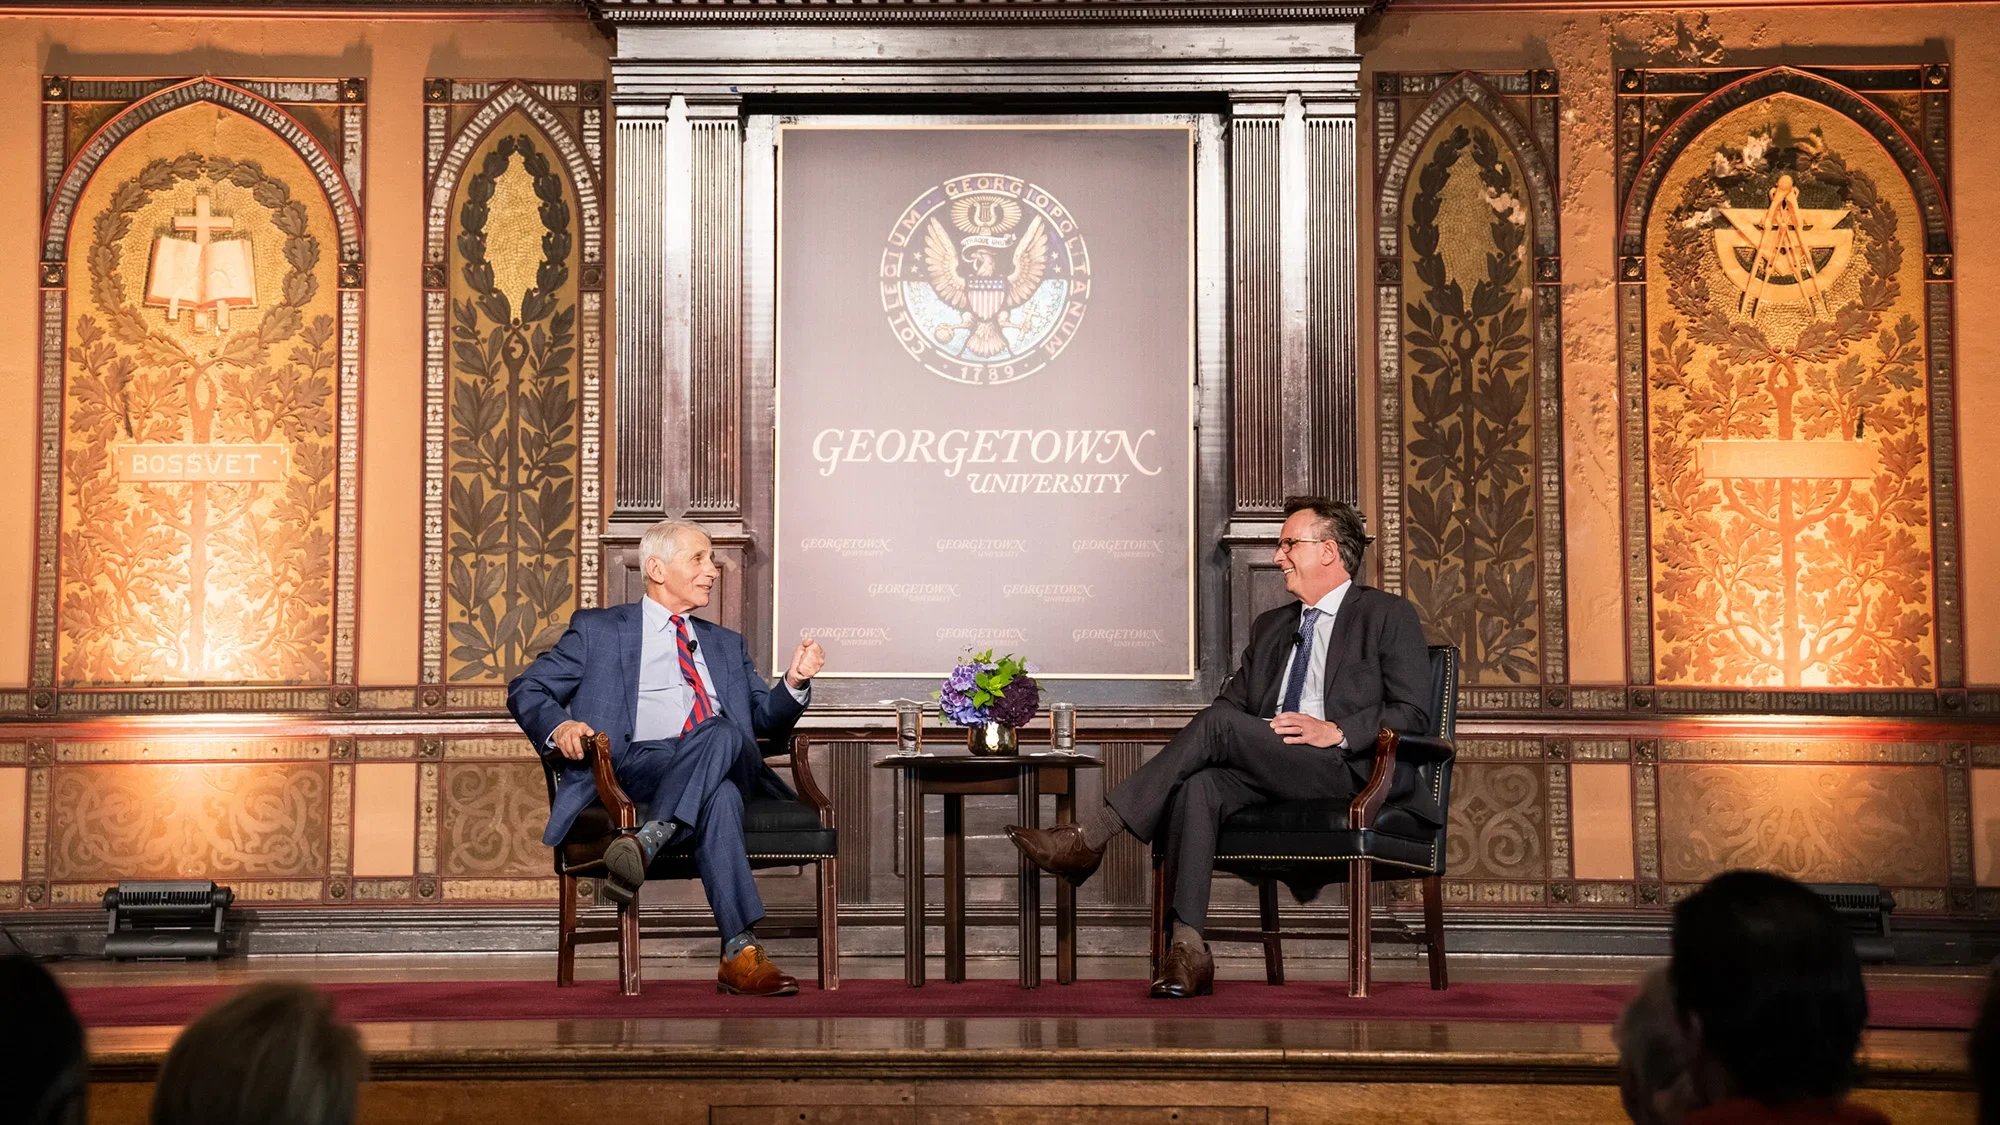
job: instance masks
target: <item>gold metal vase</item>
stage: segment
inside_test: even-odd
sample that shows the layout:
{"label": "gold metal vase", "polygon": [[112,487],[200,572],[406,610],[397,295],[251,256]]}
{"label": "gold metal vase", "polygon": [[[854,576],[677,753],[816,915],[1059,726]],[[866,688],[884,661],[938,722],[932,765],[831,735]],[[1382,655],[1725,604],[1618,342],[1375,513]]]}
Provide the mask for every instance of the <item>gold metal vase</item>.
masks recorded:
{"label": "gold metal vase", "polygon": [[981,725],[968,728],[968,745],[971,753],[980,756],[1011,756],[1018,753],[1017,729],[1013,727],[996,721],[989,721]]}

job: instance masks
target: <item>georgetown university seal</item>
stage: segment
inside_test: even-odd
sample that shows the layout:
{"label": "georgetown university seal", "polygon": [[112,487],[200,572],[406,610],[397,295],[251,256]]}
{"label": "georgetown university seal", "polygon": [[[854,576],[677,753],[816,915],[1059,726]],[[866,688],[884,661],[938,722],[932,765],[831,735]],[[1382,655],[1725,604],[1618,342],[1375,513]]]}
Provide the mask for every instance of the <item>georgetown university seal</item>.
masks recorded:
{"label": "georgetown university seal", "polygon": [[932,372],[956,382],[984,384],[1008,383],[1039,371],[1063,350],[1081,322],[1090,289],[1089,257],[1073,216],[1045,190],[1020,178],[995,172],[957,176],[926,191],[904,210],[887,240],[881,263],[880,288],[884,311],[903,348]]}

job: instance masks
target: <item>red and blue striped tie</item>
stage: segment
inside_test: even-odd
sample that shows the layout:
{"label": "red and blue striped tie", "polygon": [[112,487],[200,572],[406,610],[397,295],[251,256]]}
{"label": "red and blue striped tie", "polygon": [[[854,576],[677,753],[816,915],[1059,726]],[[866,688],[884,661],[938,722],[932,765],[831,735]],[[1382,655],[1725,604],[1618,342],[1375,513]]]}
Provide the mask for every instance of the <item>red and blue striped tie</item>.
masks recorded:
{"label": "red and blue striped tie", "polygon": [[683,615],[671,615],[676,628],[677,653],[680,669],[685,683],[692,689],[693,701],[681,732],[684,736],[697,725],[710,717],[712,710],[707,692],[700,677],[693,657],[687,621]]}

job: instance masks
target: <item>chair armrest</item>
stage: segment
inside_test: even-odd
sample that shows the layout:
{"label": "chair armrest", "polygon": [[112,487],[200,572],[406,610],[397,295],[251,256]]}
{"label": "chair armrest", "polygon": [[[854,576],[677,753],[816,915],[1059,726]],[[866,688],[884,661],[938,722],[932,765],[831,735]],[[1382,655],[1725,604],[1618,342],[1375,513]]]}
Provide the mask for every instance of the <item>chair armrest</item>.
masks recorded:
{"label": "chair armrest", "polygon": [[836,828],[834,805],[820,788],[810,768],[810,752],[813,742],[811,734],[804,732],[795,732],[790,739],[790,760],[796,788],[807,804],[817,812],[824,828]]}
{"label": "chair armrest", "polygon": [[1455,747],[1452,742],[1436,737],[1412,734],[1401,734],[1397,742],[1395,756],[1398,762],[1415,766],[1421,766],[1449,761],[1455,758]]}
{"label": "chair armrest", "polygon": [[1369,782],[1350,803],[1349,827],[1356,830],[1371,828],[1385,803],[1394,774],[1398,745],[1403,736],[1398,732],[1383,727],[1377,734]]}
{"label": "chair armrest", "polygon": [[609,734],[598,731],[584,740],[585,756],[590,765],[599,800],[611,814],[616,827],[620,829],[637,828],[635,805],[616,780],[609,752]]}

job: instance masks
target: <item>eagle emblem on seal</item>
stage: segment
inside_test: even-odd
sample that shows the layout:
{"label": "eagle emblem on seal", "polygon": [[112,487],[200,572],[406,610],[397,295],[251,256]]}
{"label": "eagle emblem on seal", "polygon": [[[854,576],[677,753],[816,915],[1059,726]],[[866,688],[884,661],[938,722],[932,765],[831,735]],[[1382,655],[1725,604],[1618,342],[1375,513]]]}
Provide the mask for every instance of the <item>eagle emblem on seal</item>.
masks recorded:
{"label": "eagle emblem on seal", "polygon": [[901,345],[930,370],[954,381],[979,384],[1009,382],[1042,369],[1062,351],[1080,323],[1090,288],[1088,255],[1074,217],[1045,190],[1018,177],[974,173],[936,185],[903,211],[884,251],[881,281],[884,309]]}

